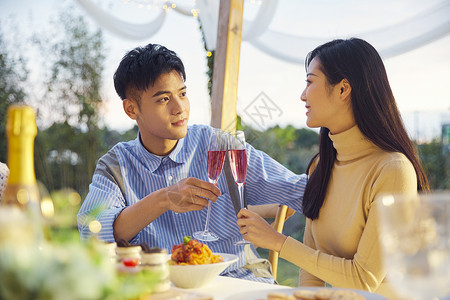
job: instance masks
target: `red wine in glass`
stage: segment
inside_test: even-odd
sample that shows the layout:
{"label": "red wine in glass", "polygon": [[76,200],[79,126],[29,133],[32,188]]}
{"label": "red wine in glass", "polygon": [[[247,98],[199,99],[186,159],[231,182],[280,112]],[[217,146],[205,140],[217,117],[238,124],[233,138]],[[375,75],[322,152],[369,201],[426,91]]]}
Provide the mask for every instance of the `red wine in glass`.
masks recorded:
{"label": "red wine in glass", "polygon": [[[222,170],[227,148],[227,134],[223,131],[219,129],[213,129],[209,140],[207,158],[207,175],[210,183],[212,183],[217,186],[217,182],[220,176]],[[204,230],[202,231],[198,231],[193,233],[194,238],[201,241],[215,241],[219,239],[217,235],[212,232],[210,232],[208,228],[211,210],[211,201],[208,202],[207,212]]]}
{"label": "red wine in glass", "polygon": [[[238,187],[240,199],[240,204],[241,208],[247,208],[244,199],[244,186],[246,178],[247,164],[247,156],[245,148],[245,137],[243,131],[236,131],[235,135],[230,137],[228,149],[228,156],[233,177]],[[250,244],[250,242],[245,240],[242,238],[240,241],[234,242],[234,245],[243,245]]]}
{"label": "red wine in glass", "polygon": [[244,149],[240,149],[238,150],[229,150],[229,158],[230,160],[232,173],[235,180],[238,184],[240,183],[245,184],[247,165],[247,159],[246,150]]}
{"label": "red wine in glass", "polygon": [[208,151],[207,164],[207,171],[209,180],[213,183],[215,183],[218,179],[221,173],[223,167],[224,159],[226,154],[226,150],[221,150],[217,151],[213,150],[215,151]]}

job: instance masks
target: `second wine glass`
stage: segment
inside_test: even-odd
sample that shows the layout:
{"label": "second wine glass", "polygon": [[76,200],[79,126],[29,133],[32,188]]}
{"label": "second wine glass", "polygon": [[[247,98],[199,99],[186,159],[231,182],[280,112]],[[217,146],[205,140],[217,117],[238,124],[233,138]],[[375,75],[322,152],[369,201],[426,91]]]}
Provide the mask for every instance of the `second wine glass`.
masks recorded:
{"label": "second wine glass", "polygon": [[[233,177],[238,187],[239,193],[240,207],[247,209],[247,206],[244,195],[244,187],[246,178],[247,168],[247,160],[246,147],[245,136],[243,131],[238,131],[229,139],[228,152],[228,156]],[[243,239],[233,244],[237,245],[241,245],[250,244],[250,242]]]}
{"label": "second wine glass", "polygon": [[450,299],[450,196],[450,191],[435,191],[416,195],[402,194],[385,195],[378,200],[377,206],[380,218],[380,239],[383,258],[387,271],[387,278],[402,299],[415,299],[419,300],[436,299]]}
{"label": "second wine glass", "polygon": [[[219,178],[222,171],[224,160],[226,154],[227,146],[227,141],[225,132],[219,129],[214,128],[210,137],[209,141],[207,157],[207,175],[210,182],[217,186],[217,182]],[[203,241],[215,241],[219,239],[217,235],[212,232],[210,232],[208,228],[211,210],[211,200],[208,203],[207,213],[204,230],[196,232],[192,235],[198,240]]]}

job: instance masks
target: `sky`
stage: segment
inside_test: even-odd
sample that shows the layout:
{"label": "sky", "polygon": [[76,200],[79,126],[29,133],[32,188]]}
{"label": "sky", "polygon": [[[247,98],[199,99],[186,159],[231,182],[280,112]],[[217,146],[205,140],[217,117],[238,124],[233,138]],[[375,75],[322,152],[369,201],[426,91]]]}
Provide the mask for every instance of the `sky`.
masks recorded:
{"label": "sky", "polygon": [[[384,59],[389,79],[401,113],[411,137],[428,140],[439,135],[441,122],[450,123],[450,34],[425,45],[400,55]],[[102,112],[105,124],[112,129],[122,131],[130,128],[135,124],[123,112],[121,102],[114,90],[112,78],[114,72],[124,54],[137,46],[143,46],[149,43],[160,43],[173,50],[180,56],[186,66],[188,94],[191,101],[191,111],[190,124],[210,124],[210,101],[207,89],[206,62],[202,39],[197,19],[179,14],[175,11],[169,11],[161,30],[150,38],[139,40],[127,40],[103,28],[107,48],[102,93],[105,103]],[[306,120],[304,103],[300,101],[300,95],[305,86],[305,70],[303,65],[284,61],[262,52],[246,41],[242,41],[241,48],[237,110],[245,124],[261,129],[277,125],[281,126],[292,125],[298,128],[305,127]],[[330,0],[310,1],[280,0],[269,29],[311,37],[324,37],[335,38],[343,36],[356,36],[361,32],[391,25],[402,19],[414,16],[425,3],[419,0],[408,0],[396,1],[396,6],[387,0],[343,0],[338,2]],[[47,26],[49,18],[57,15],[59,7],[66,3],[74,5],[74,10],[84,15],[94,27],[99,26],[79,5],[75,0],[58,1],[54,0],[0,0],[0,16],[1,20],[11,16],[20,24],[21,30],[29,31],[33,29]],[[155,8],[139,8],[139,4],[158,1],[130,0],[126,3],[120,0],[101,1],[91,0],[100,5],[122,20],[138,24],[154,18],[159,11]],[[275,104],[276,109],[270,117],[263,120],[251,116],[248,109],[263,99]],[[244,19],[251,20],[258,8],[258,0],[245,0]],[[194,0],[174,1],[188,7]],[[438,3],[443,0],[429,0],[427,5]],[[398,21],[394,17],[397,10],[402,12]]]}

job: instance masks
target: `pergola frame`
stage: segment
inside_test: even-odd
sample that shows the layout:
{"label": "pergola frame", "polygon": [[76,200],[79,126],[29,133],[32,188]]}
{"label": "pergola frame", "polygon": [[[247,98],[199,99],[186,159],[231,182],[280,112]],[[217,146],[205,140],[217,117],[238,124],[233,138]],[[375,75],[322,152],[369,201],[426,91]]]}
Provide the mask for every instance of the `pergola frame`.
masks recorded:
{"label": "pergola frame", "polygon": [[240,50],[242,35],[243,13],[244,0],[220,0],[219,13],[216,50],[213,70],[212,101],[211,126],[232,132],[236,130],[237,100]]}

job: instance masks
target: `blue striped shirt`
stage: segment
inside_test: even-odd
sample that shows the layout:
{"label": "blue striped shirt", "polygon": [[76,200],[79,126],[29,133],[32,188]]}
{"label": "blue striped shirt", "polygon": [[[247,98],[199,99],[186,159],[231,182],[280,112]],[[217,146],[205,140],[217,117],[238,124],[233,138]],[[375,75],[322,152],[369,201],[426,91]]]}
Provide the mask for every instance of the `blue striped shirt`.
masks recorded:
{"label": "blue striped shirt", "polygon": [[[113,222],[123,209],[134,204],[152,192],[170,186],[187,177],[195,177],[207,182],[207,159],[208,141],[211,134],[211,127],[204,125],[188,126],[187,136],[178,141],[177,145],[168,156],[160,157],[149,152],[141,143],[139,137],[132,141],[118,143],[99,160],[87,195],[78,214],[78,224],[81,237],[86,239],[91,235],[88,226],[89,215],[93,210],[100,207],[101,213],[96,217],[102,226],[98,236],[101,240],[114,241]],[[247,158],[248,162],[246,182],[246,196],[249,205],[278,203],[287,205],[301,213],[301,201],[306,183],[306,175],[296,175],[264,153],[247,144]],[[228,268],[223,275],[261,281],[248,270],[242,267],[245,263],[244,247],[232,245],[234,242],[242,239],[237,223],[237,219],[227,186],[223,172],[217,182],[222,194],[211,206],[209,230],[219,235],[219,240],[205,243],[216,253],[232,253],[239,256],[239,261]],[[200,211],[193,211],[184,213],[166,212],[156,219],[130,240],[130,243],[145,243],[152,247],[164,248],[171,251],[173,245],[181,243],[184,236],[191,236],[194,232],[203,230],[206,216],[207,208]],[[251,246],[255,254],[255,249]]]}

